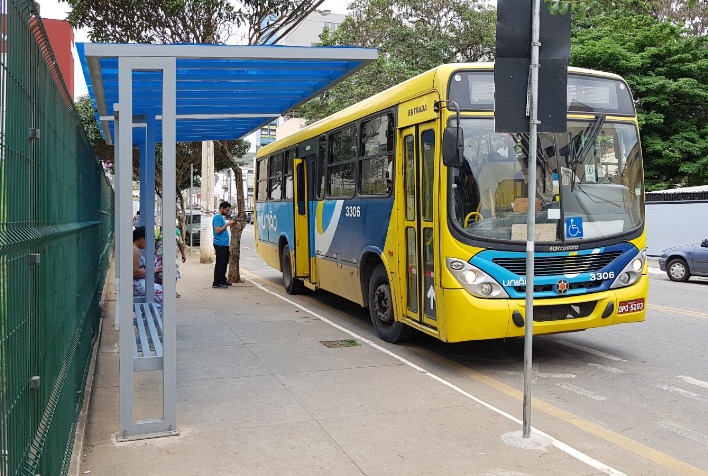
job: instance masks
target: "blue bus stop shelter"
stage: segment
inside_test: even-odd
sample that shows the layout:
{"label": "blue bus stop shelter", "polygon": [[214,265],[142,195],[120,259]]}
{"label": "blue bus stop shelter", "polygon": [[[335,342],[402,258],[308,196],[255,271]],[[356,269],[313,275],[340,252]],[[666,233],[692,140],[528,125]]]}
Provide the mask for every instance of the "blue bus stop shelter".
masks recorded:
{"label": "blue bus stop shelter", "polygon": [[[148,309],[153,297],[153,266],[146,266],[146,303],[135,303],[132,290],[132,160],[134,149],[140,152],[141,221],[146,227],[147,240],[146,261],[151,264],[154,253],[154,201],[144,199],[153,194],[155,179],[155,144],[162,144],[162,224],[172,224],[176,215],[176,198],[175,143],[180,142],[240,139],[348,77],[377,58],[376,49],[337,47],[109,44],[79,43],[77,47],[99,129],[106,142],[115,146],[115,166],[116,311],[120,350],[120,420],[119,439],[133,439],[177,434],[176,411],[176,342],[175,259],[163,260],[163,315],[138,315],[139,309]],[[135,421],[133,415],[133,371],[161,369],[163,378],[163,413],[161,419]],[[176,256],[176,241],[167,239],[163,243],[163,256]]]}

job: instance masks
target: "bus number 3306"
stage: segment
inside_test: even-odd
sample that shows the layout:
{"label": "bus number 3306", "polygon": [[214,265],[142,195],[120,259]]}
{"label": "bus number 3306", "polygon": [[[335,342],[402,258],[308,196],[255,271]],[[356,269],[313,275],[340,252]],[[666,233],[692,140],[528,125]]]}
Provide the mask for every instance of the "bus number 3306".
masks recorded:
{"label": "bus number 3306", "polygon": [[616,276],[614,272],[598,272],[596,273],[592,273],[590,277],[591,281],[612,279]]}
{"label": "bus number 3306", "polygon": [[362,215],[361,214],[360,206],[346,206],[345,211],[345,216],[348,217],[358,218]]}

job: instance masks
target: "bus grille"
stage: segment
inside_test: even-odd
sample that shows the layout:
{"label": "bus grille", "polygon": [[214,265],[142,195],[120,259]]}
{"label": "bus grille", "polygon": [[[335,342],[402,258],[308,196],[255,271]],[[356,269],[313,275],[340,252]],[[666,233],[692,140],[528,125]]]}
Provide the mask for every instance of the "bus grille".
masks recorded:
{"label": "bus grille", "polygon": [[[569,291],[581,289],[587,290],[589,292],[596,290],[602,287],[604,280],[597,280],[593,281],[575,282],[568,283]],[[555,292],[555,284],[546,284],[542,285],[534,285],[534,293],[549,292]],[[517,292],[522,294],[526,294],[526,286],[515,286],[513,289]]]}
{"label": "bus grille", "polygon": [[[534,272],[535,276],[543,276],[582,273],[597,271],[605,267],[622,254],[620,251],[597,254],[576,255],[551,257],[535,257],[534,262]],[[496,258],[492,261],[498,265],[517,275],[523,276],[526,275],[526,257],[522,258]]]}
{"label": "bus grille", "polygon": [[596,305],[596,301],[582,303],[561,305],[543,306],[534,306],[533,310],[534,314],[533,318],[534,322],[544,322],[566,320],[587,317],[592,313]]}

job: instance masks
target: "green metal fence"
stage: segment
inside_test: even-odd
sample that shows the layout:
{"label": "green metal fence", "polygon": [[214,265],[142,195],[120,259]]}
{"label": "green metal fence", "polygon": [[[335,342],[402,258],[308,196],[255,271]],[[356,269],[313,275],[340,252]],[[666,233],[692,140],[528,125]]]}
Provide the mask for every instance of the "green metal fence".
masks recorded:
{"label": "green metal fence", "polygon": [[100,318],[99,301],[108,267],[113,228],[113,190],[83,131],[80,119],[58,70],[41,21],[34,13],[34,2],[29,0],[0,0],[0,251],[0,475],[67,474],[77,420],[83,400],[83,391]]}

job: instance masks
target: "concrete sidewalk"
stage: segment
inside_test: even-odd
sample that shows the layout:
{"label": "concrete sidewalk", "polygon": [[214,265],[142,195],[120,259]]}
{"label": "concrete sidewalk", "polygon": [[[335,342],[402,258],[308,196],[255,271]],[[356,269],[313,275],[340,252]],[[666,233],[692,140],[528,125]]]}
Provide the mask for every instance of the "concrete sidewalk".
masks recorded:
{"label": "concrete sidewalk", "polygon": [[[204,474],[249,475],[572,475],[602,474],[598,470],[558,449],[545,438],[520,439],[521,426],[419,370],[323,321],[250,282],[223,289],[211,289],[213,265],[200,264],[197,252],[181,268],[183,278],[178,281],[177,320],[177,419],[180,436],[120,443],[114,438],[119,426],[118,332],[113,329],[115,295],[108,296],[87,422],[79,474],[104,475],[199,475]],[[161,383],[157,372],[136,373],[136,419],[151,418],[160,407]]]}

